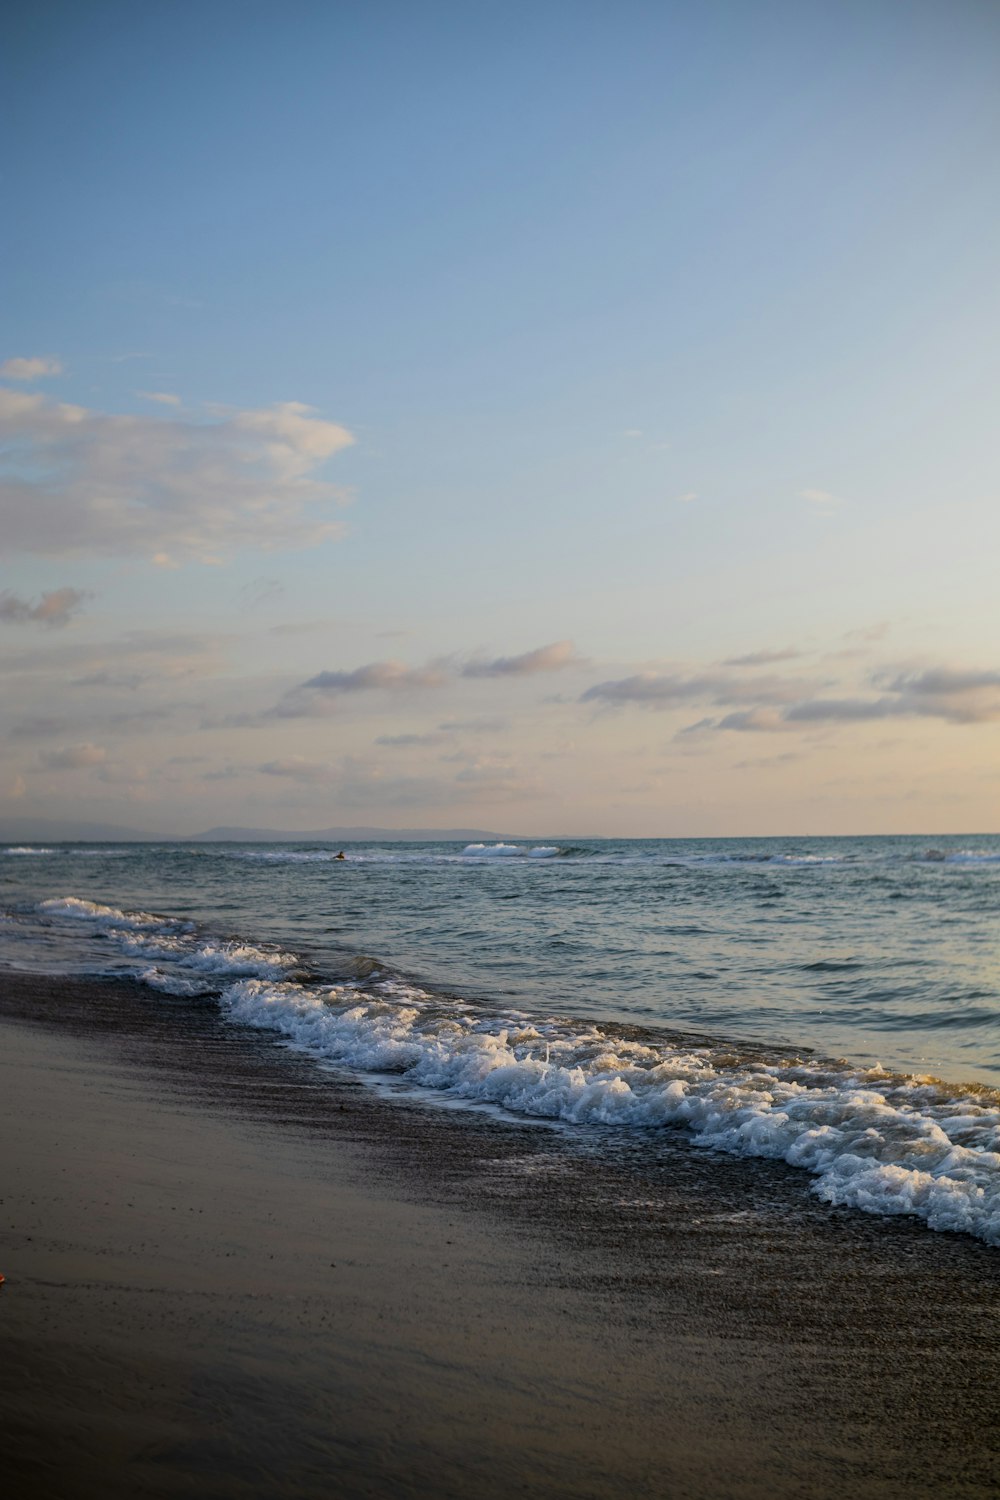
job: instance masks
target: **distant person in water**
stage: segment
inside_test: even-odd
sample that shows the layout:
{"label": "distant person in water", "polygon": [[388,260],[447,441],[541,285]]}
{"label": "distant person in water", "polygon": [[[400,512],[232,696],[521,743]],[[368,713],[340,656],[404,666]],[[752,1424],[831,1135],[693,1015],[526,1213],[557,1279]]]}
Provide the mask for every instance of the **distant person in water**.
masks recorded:
{"label": "distant person in water", "polygon": [[338,860],[346,860],[346,856],[343,850],[340,850],[335,857]]}

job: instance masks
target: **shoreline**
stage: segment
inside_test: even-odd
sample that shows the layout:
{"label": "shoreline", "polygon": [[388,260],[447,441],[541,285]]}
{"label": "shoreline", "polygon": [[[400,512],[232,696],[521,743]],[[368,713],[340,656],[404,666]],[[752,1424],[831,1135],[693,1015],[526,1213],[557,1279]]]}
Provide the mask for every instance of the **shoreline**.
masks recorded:
{"label": "shoreline", "polygon": [[600,1161],[577,1132],[387,1096],[286,1049],[278,1038],[223,1023],[212,1005],[157,996],[137,985],[0,973],[0,1106],[6,1126],[0,1384],[8,1475],[32,1496],[216,1496],[477,1495],[726,1497],[992,1495],[998,1487],[1000,1253],[971,1240],[820,1204],[794,1168],[701,1151],[679,1132],[603,1136]]}

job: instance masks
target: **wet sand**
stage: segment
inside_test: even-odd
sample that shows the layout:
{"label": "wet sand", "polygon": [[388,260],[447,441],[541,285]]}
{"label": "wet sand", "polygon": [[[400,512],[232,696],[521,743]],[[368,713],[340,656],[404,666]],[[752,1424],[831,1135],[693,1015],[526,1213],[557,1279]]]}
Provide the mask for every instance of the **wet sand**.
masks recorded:
{"label": "wet sand", "polygon": [[4,1417],[0,1483],[18,1497],[176,1496],[221,1497],[656,1497],[994,1496],[1000,1488],[1000,1251],[914,1224],[830,1209],[810,1197],[808,1177],[782,1165],[717,1157],[675,1132],[598,1136],[513,1122],[384,1094],[320,1068],[267,1036],[223,1024],[210,1004],[170,1000],[130,983],[101,984],[4,974],[0,976],[0,1096],[4,1165],[0,1207],[0,1408]]}

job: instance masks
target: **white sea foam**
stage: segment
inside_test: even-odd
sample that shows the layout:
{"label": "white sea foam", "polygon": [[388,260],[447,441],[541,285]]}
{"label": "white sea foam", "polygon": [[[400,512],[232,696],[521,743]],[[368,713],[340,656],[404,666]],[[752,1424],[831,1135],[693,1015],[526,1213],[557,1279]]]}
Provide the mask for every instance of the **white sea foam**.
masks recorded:
{"label": "white sea foam", "polygon": [[1000,1102],[995,1095],[965,1094],[929,1080],[806,1062],[767,1061],[716,1048],[683,1048],[610,1038],[595,1026],[578,1029],[517,1014],[491,1019],[470,1008],[391,981],[363,994],[350,987],[321,991],[253,979],[236,982],[221,996],[225,1012],[240,1023],[276,1030],[304,1050],[351,1068],[404,1073],[408,1083],[522,1114],[589,1125],[649,1128],[671,1124],[687,1126],[699,1144],[737,1154],[780,1159],[814,1173],[819,1197],[876,1214],[916,1214],[934,1229],[966,1232],[1000,1245]]}
{"label": "white sea foam", "polygon": [[186,928],[189,924],[143,912],[125,912],[120,909],[76,897],[62,897],[45,900],[40,903],[38,909],[47,914],[85,920],[102,928],[171,931]]}
{"label": "white sea foam", "polygon": [[348,984],[322,988],[297,982],[302,967],[297,956],[260,945],[203,937],[182,923],[67,896],[40,903],[49,916],[88,920],[135,965],[135,973],[156,989],[176,994],[219,992],[223,1013],[235,1022],[273,1030],[316,1057],[368,1073],[402,1075],[409,1086],[433,1090],[442,1098],[580,1126],[643,1128],[685,1126],[698,1144],[735,1154],[780,1159],[814,1174],[816,1194],[830,1202],[882,1215],[915,1214],[936,1230],[963,1231],[1000,1246],[1000,1096],[994,1091],[956,1088],[928,1079],[721,1046],[681,1045],[651,1033],[642,1041],[609,1034],[599,1026],[512,1011],[501,1014],[369,972]]}
{"label": "white sea foam", "polygon": [[220,982],[230,982],[238,978],[285,979],[303,967],[295,955],[249,943],[196,937],[191,923],[143,912],[127,911],[75,897],[61,897],[40,902],[38,910],[51,915],[89,921],[127,957],[142,965],[138,975],[152,986],[173,993],[185,994],[218,991]]}
{"label": "white sea foam", "polygon": [[[295,955],[236,941],[206,940],[199,942],[188,936],[173,937],[164,933],[149,935],[140,931],[122,930],[118,940],[122,951],[138,960],[155,962],[140,976],[154,987],[175,993],[190,993],[218,989],[218,983],[206,985],[205,981],[230,981],[237,978],[284,979],[303,966]],[[170,966],[166,969],[159,967],[164,961]]]}
{"label": "white sea foam", "polygon": [[5,848],[3,854],[11,856],[20,856],[51,855],[55,853],[54,849],[43,847],[17,846]]}

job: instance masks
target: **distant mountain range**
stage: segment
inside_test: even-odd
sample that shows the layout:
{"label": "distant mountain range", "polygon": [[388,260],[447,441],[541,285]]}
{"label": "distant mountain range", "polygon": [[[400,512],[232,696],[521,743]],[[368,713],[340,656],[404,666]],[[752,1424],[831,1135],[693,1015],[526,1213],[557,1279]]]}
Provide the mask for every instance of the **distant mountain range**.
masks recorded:
{"label": "distant mountain range", "polygon": [[321,829],[289,830],[235,826],[218,826],[196,835],[182,835],[143,831],[111,824],[44,820],[28,817],[0,817],[0,840],[6,843],[85,842],[175,842],[197,843],[230,841],[237,842],[326,842],[451,840],[469,842],[486,842],[521,836],[499,834],[493,831],[471,828],[429,829],[397,829],[372,826],[345,826]]}

